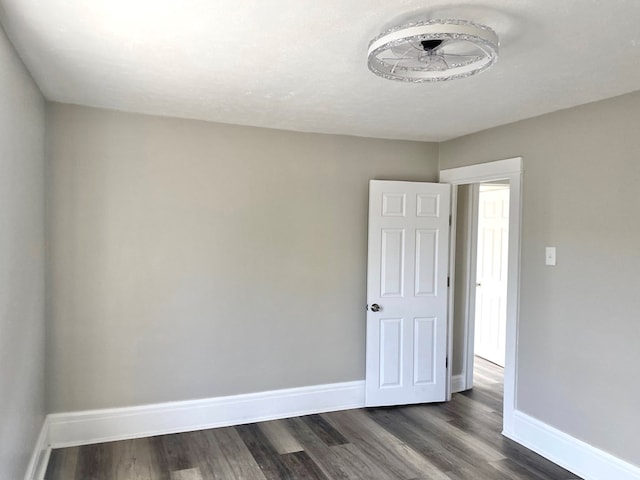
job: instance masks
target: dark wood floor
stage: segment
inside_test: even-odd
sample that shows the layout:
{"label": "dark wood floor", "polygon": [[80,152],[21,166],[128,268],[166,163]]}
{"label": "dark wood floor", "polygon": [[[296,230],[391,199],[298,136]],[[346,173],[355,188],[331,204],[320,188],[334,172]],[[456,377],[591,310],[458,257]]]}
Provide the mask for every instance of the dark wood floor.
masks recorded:
{"label": "dark wood floor", "polygon": [[277,479],[494,480],[564,480],[578,477],[500,435],[502,403],[502,373],[500,368],[477,358],[474,390],[454,395],[451,402],[442,404],[362,409],[179,434],[53,450],[45,476],[46,480],[273,480]]}

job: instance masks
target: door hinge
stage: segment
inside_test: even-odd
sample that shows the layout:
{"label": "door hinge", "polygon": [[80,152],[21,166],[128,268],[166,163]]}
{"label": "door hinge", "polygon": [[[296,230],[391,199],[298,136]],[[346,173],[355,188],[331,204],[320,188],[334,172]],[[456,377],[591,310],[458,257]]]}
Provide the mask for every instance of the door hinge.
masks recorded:
{"label": "door hinge", "polygon": [[452,214],[450,214],[449,217],[449,226],[452,226]]}
{"label": "door hinge", "polygon": [[446,357],[445,366],[446,369],[448,369],[449,365],[449,361],[448,357]]}
{"label": "door hinge", "polygon": [[447,287],[450,287],[450,277],[447,277]]}

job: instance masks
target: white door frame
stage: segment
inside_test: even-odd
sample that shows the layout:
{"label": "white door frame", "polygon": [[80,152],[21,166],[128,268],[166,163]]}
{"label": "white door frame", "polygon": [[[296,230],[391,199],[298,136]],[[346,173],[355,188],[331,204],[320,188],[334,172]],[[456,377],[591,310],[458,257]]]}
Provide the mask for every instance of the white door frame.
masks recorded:
{"label": "white door frame", "polygon": [[[521,237],[522,187],[523,165],[522,157],[508,159],[449,169],[440,170],[440,183],[449,183],[455,186],[500,180],[509,180],[510,188],[508,272],[507,299],[506,349],[504,376],[503,435],[514,436],[514,413],[516,408],[517,378],[517,361],[519,305],[520,259]],[[464,313],[467,333],[470,321],[468,308]],[[456,210],[452,209],[453,220],[451,224],[455,225]],[[453,312],[449,311],[449,323],[453,321]],[[451,252],[455,252],[455,245],[451,246]],[[453,277],[451,283],[453,288],[454,283]],[[466,341],[470,341],[468,335]]]}

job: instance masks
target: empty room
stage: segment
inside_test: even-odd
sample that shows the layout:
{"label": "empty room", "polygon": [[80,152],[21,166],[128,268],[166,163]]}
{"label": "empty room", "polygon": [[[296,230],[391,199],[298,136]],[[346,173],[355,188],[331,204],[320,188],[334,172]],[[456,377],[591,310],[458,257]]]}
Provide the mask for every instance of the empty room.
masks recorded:
{"label": "empty room", "polygon": [[0,480],[276,480],[280,479],[489,480],[640,480],[640,386],[634,380],[618,392],[640,363],[640,16],[640,3],[632,1],[366,1],[94,0],[0,0]]}

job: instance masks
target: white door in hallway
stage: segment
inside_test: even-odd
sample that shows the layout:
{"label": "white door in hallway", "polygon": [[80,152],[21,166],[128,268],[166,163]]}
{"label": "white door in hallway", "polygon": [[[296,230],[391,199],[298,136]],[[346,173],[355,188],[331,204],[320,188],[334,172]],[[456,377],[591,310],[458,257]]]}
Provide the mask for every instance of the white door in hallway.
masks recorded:
{"label": "white door in hallway", "polygon": [[476,288],[475,339],[474,346],[475,354],[496,364],[505,367],[506,307],[508,256],[509,189],[509,185],[480,185],[478,219],[478,232]]}
{"label": "white door in hallway", "polygon": [[447,333],[450,195],[451,185],[414,182],[371,181],[369,203],[369,231],[367,287],[366,380],[366,406],[373,406],[433,402],[447,400]]}

